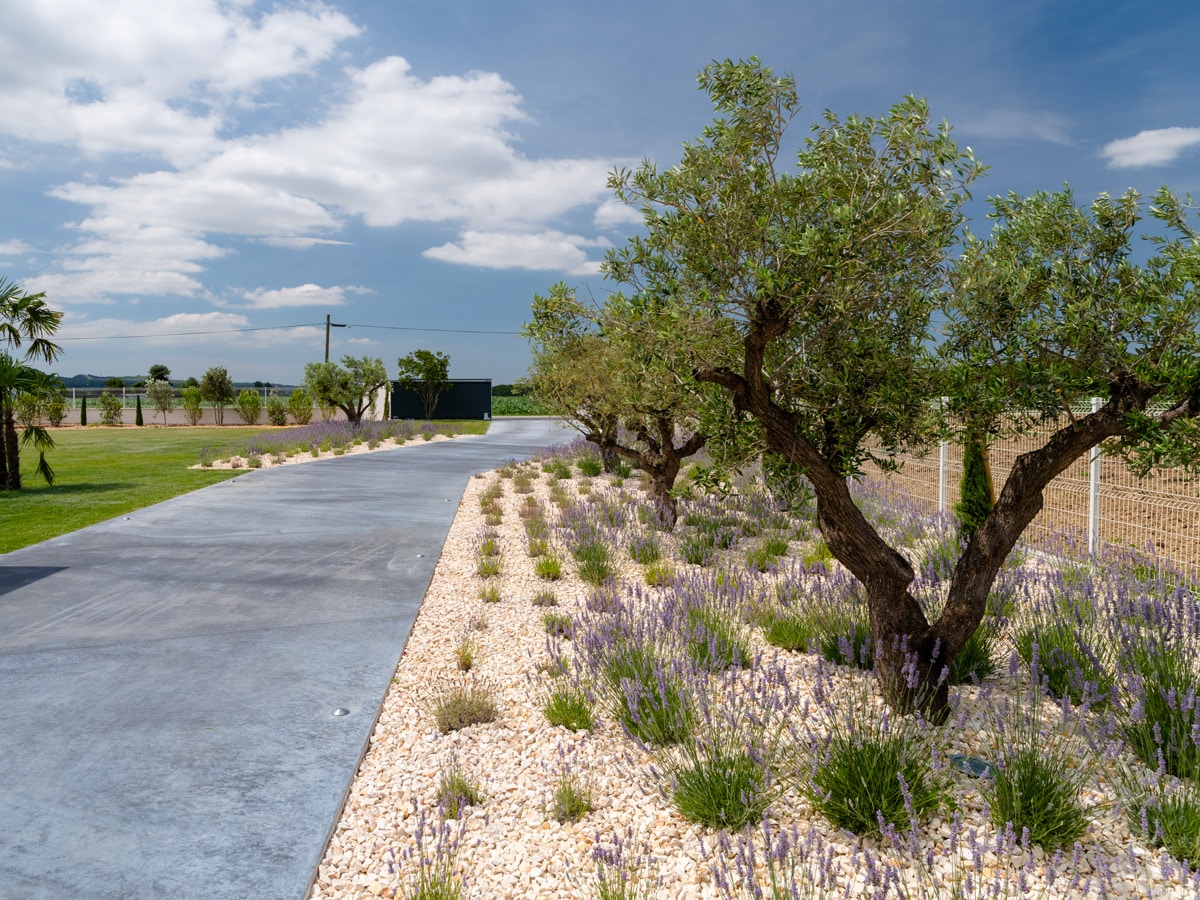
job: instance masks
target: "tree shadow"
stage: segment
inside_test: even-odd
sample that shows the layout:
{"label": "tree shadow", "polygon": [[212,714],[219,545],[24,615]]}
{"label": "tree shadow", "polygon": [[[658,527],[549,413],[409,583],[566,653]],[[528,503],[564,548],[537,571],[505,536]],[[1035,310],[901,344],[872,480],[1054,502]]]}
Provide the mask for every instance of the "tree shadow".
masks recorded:
{"label": "tree shadow", "polygon": [[19,589],[61,571],[65,570],[66,566],[0,566],[0,595]]}
{"label": "tree shadow", "polygon": [[130,485],[122,483],[85,483],[81,484],[57,484],[50,486],[46,486],[40,489],[50,494],[57,495],[93,494],[113,492],[128,488]]}

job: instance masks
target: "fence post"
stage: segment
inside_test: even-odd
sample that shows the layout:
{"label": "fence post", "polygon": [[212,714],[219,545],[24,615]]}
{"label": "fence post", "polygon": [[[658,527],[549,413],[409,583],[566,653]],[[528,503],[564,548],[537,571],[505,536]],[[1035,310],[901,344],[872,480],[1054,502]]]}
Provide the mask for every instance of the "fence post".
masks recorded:
{"label": "fence post", "polygon": [[[939,450],[938,500],[938,513],[943,515],[946,511],[947,480],[948,460],[948,441],[941,440]],[[948,397],[941,397],[941,410],[943,414],[943,421],[945,407],[948,402]]]}
{"label": "fence post", "polygon": [[[1088,540],[1088,554],[1092,555],[1096,552],[1099,542],[1099,529],[1100,509],[1099,500],[1101,465],[1101,453],[1099,445],[1091,448],[1090,455],[1088,522],[1087,534]],[[1102,399],[1094,396],[1091,401],[1092,412],[1098,411],[1102,405]]]}

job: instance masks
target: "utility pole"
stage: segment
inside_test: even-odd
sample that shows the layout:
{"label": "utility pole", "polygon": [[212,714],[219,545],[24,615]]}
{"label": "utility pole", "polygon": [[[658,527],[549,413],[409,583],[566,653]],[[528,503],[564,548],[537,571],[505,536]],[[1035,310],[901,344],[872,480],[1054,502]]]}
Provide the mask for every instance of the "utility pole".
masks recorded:
{"label": "utility pole", "polygon": [[332,323],[330,314],[327,313],[325,327],[325,346],[324,361],[329,362],[329,356],[330,332],[331,327],[343,328],[348,326],[346,324],[338,323]]}

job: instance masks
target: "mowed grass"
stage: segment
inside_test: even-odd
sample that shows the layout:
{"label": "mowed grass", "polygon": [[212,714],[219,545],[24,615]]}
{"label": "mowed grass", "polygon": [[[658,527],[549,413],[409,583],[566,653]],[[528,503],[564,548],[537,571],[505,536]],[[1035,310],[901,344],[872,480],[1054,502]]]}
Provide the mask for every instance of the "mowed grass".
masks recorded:
{"label": "mowed grass", "polygon": [[209,428],[173,427],[93,427],[82,429],[56,429],[51,431],[57,447],[46,456],[55,472],[55,484],[49,487],[35,474],[36,454],[21,452],[22,491],[0,493],[0,553],[5,553],[91,525],[208,485],[247,473],[243,470],[195,470],[188,468],[199,463],[202,448],[211,448],[215,457],[231,443],[245,440],[261,429],[242,427]]}

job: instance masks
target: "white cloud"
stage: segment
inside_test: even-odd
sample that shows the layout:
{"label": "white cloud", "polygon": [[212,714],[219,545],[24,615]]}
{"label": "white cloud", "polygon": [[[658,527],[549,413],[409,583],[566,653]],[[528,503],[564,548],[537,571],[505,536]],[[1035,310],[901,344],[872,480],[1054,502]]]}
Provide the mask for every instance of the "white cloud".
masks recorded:
{"label": "white cloud", "polygon": [[347,291],[352,289],[337,286],[325,287],[310,283],[294,287],[271,290],[260,288],[242,294],[251,309],[268,309],[316,306],[344,305]]}
{"label": "white cloud", "polygon": [[641,211],[635,207],[613,198],[609,198],[600,204],[596,209],[594,216],[594,224],[599,228],[608,230],[620,228],[627,225],[641,225],[644,221],[644,217]]}
{"label": "white cloud", "polygon": [[[57,252],[55,269],[36,277],[36,283],[64,303],[103,302],[110,296],[205,296],[204,265],[235,250],[226,235],[294,249],[343,244],[337,237],[350,218],[381,229],[412,222],[445,224],[462,230],[460,240],[427,252],[434,259],[498,268],[563,269],[575,275],[596,271],[584,248],[603,245],[553,229],[563,217],[592,207],[597,229],[609,230],[638,219],[608,199],[606,176],[620,160],[601,158],[530,159],[521,153],[513,126],[528,122],[519,93],[496,72],[417,78],[406,60],[395,55],[331,76],[326,66],[304,109],[279,109],[272,119],[302,123],[245,134],[255,120],[239,117],[274,79],[310,74],[358,29],[346,16],[316,1],[282,4],[252,19],[252,5],[235,0],[124,0],[115,10],[97,0],[46,0],[22,6],[6,22],[0,48],[0,131],[18,122],[20,139],[68,145],[97,156],[131,153],[160,158],[167,164],[122,177],[77,178],[52,188],[49,195],[89,210],[71,227],[80,238]],[[308,305],[294,287],[244,298],[261,307]],[[17,46],[39,47],[38,66],[21,65]]]}
{"label": "white cloud", "polygon": [[221,347],[235,344],[243,347],[284,345],[306,343],[318,346],[324,335],[324,328],[313,325],[257,329],[245,315],[227,312],[179,313],[145,321],[111,318],[90,320],[68,309],[55,339],[63,339],[70,350],[82,349],[82,345],[95,341],[123,339],[152,338],[159,342],[195,346],[206,344]]}
{"label": "white cloud", "polygon": [[96,0],[41,0],[7,8],[0,48],[0,130],[9,122],[21,138],[35,141],[72,144],[91,154],[114,152],[153,153],[179,166],[202,159],[219,145],[218,133],[234,110],[272,80],[306,72],[331,55],[339,42],[359,32],[346,16],[316,1],[274,10],[252,19],[230,4],[214,0],[123,0],[118,4]]}
{"label": "white cloud", "polygon": [[260,239],[261,243],[272,246],[290,249],[308,249],[318,246],[351,246],[351,242],[311,237],[289,236],[271,236]]}
{"label": "white cloud", "polygon": [[611,244],[605,239],[589,239],[552,230],[534,234],[466,231],[458,243],[452,242],[424,251],[423,256],[445,262],[498,269],[517,268],[536,270],[562,270],[573,275],[591,275],[599,272],[599,262],[590,260],[584,248],[607,247]]}
{"label": "white cloud", "polygon": [[1170,127],[1169,128],[1143,131],[1131,137],[1115,140],[1102,147],[1101,154],[1112,168],[1133,168],[1168,164],[1174,161],[1187,150],[1200,145],[1200,128]]}
{"label": "white cloud", "polygon": [[35,248],[20,240],[12,240],[0,242],[0,257],[12,257],[19,256],[35,252]]}

